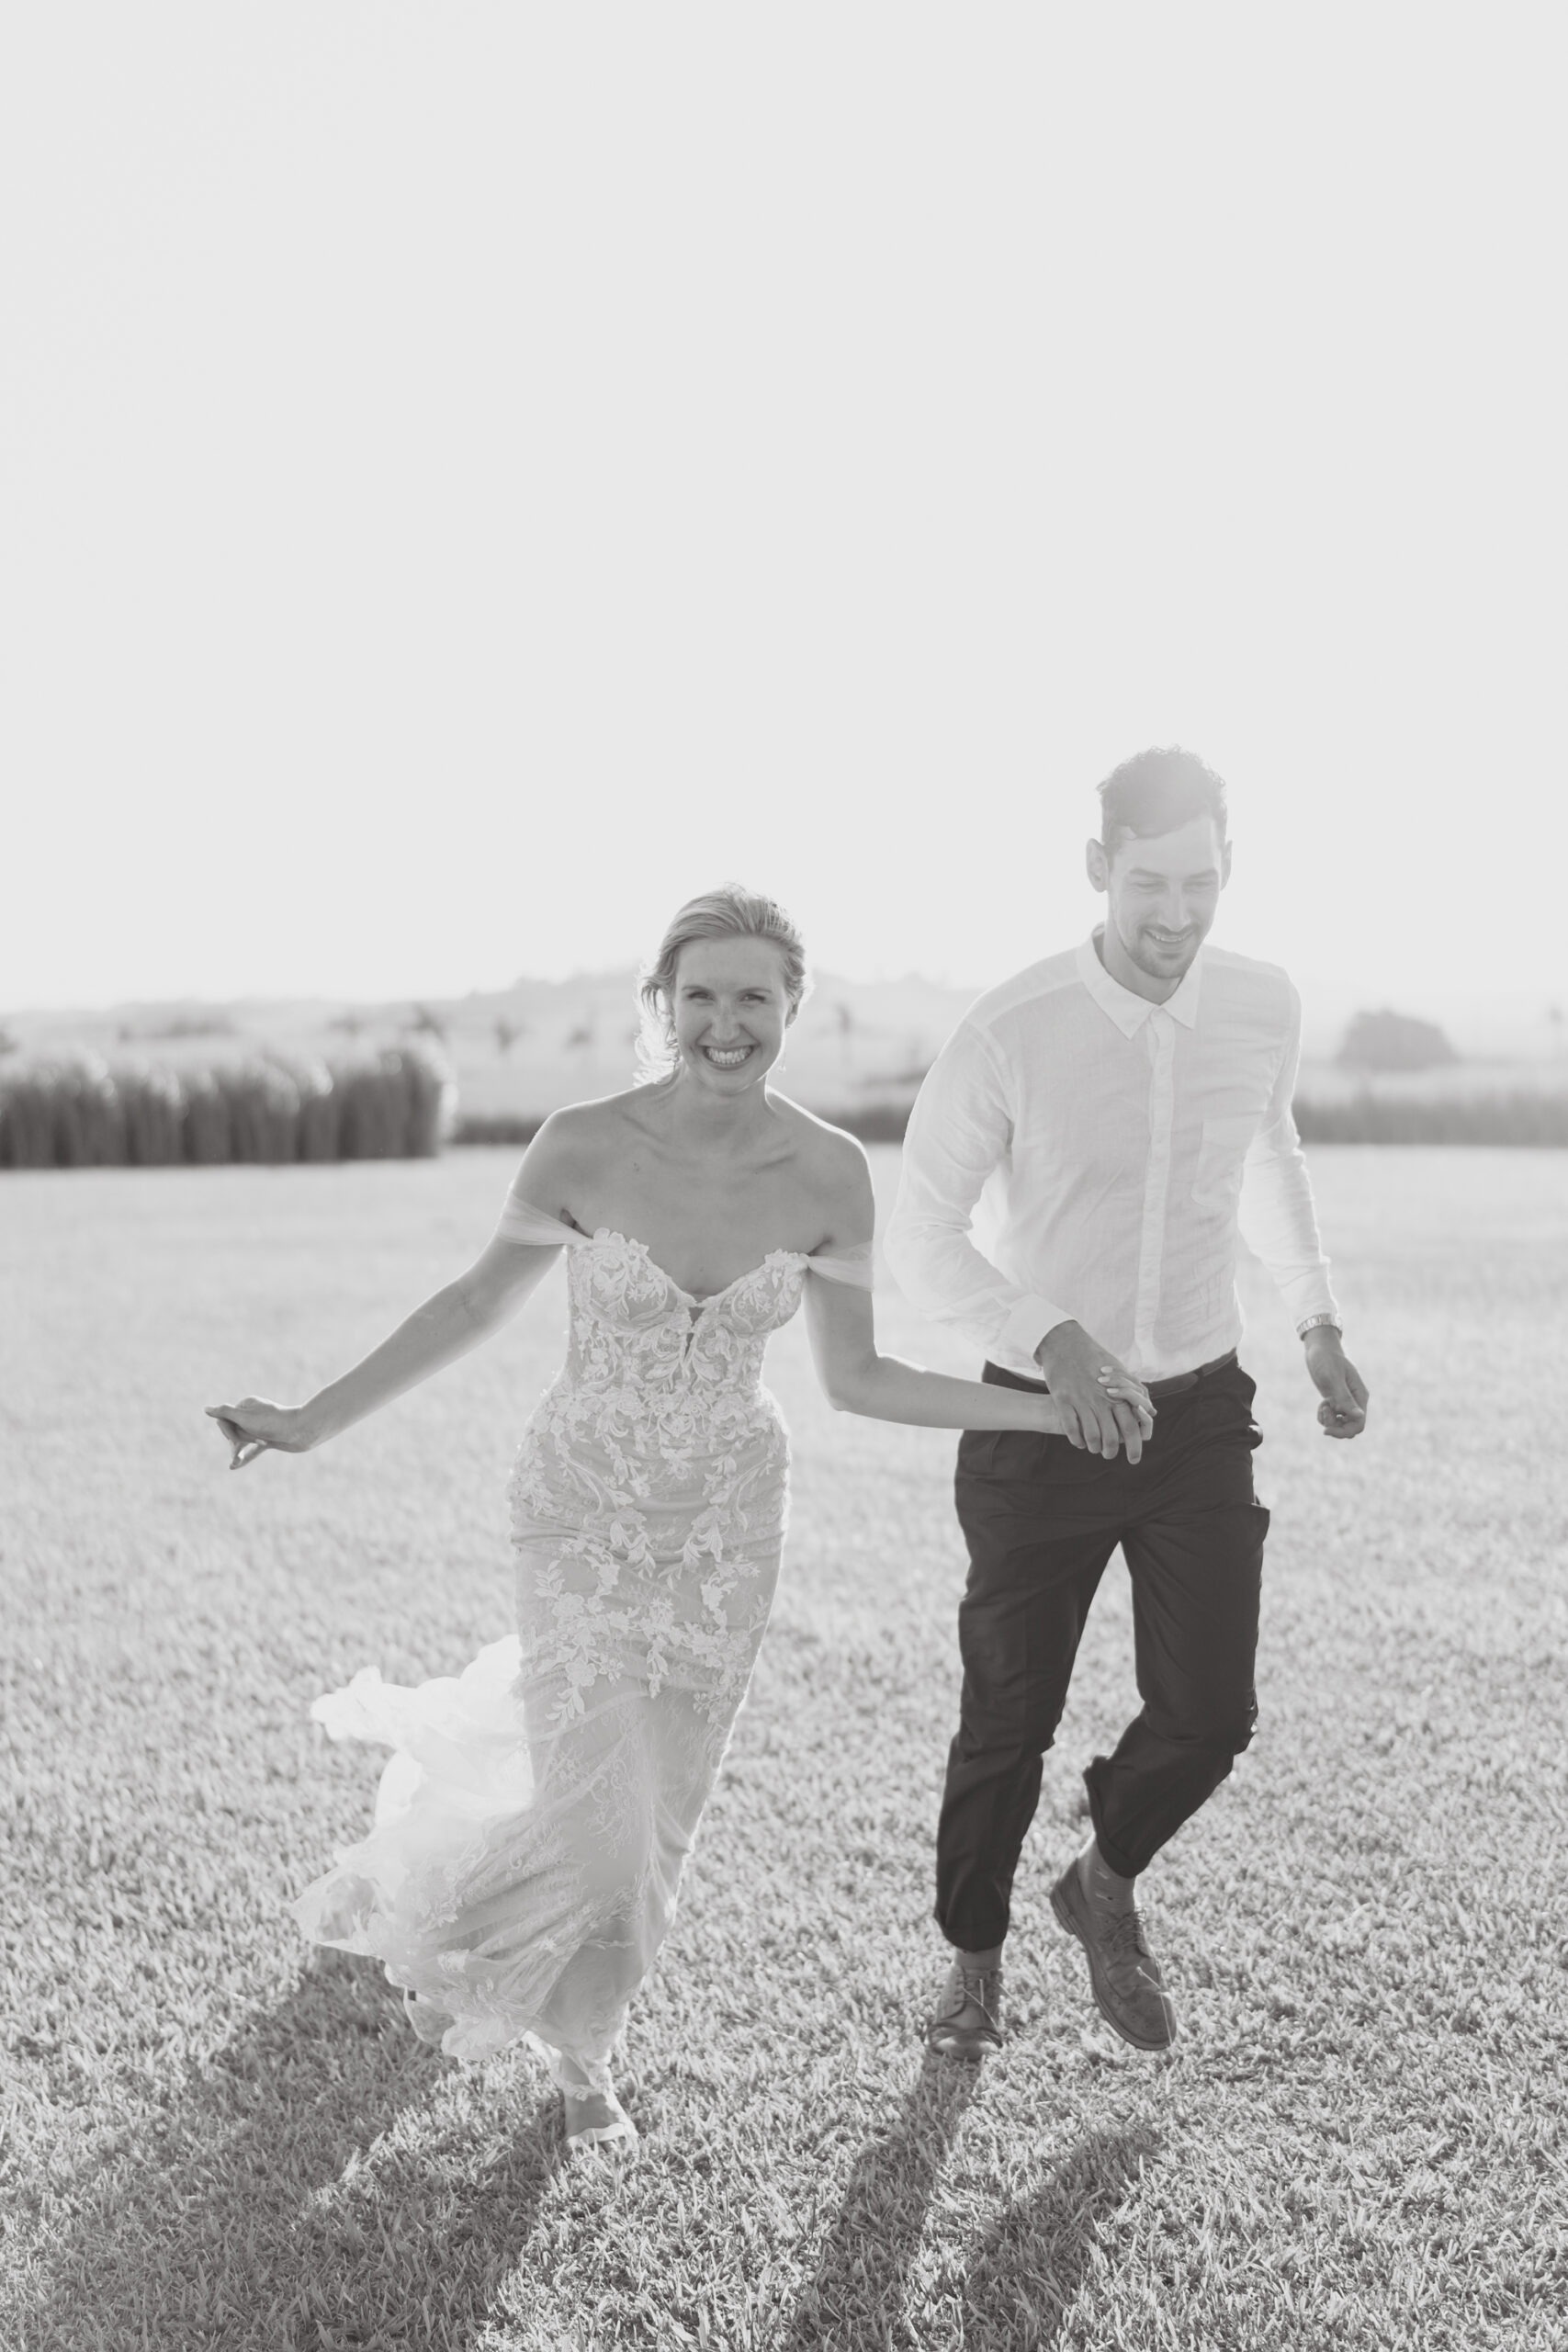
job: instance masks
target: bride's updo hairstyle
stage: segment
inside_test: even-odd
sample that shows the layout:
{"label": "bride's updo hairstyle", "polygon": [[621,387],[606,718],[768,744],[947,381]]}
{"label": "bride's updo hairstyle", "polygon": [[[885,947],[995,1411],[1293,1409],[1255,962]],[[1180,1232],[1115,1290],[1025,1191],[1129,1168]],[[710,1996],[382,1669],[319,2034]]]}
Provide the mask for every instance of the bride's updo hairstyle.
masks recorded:
{"label": "bride's updo hairstyle", "polygon": [[732,884],[688,901],[677,913],[667,931],[653,962],[644,971],[639,985],[643,1025],[637,1047],[637,1082],[645,1083],[668,1078],[677,1066],[673,1005],[677,969],[682,950],[696,941],[731,937],[752,937],[770,941],[780,949],[784,981],[793,1020],[807,992],[808,985],[803,941],[791,918],[774,899]]}

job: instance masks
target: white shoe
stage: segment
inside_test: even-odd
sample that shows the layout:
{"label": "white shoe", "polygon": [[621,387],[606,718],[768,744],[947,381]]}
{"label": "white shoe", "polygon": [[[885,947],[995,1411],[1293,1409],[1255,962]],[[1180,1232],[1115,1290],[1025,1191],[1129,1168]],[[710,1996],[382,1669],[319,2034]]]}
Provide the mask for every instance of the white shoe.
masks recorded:
{"label": "white shoe", "polygon": [[566,2124],[566,2146],[570,2155],[584,2155],[602,2148],[623,2152],[629,2157],[639,2144],[636,2126],[618,2101],[606,2063],[592,2060],[581,2061],[552,2051],[548,2059],[550,2075],[562,2093]]}

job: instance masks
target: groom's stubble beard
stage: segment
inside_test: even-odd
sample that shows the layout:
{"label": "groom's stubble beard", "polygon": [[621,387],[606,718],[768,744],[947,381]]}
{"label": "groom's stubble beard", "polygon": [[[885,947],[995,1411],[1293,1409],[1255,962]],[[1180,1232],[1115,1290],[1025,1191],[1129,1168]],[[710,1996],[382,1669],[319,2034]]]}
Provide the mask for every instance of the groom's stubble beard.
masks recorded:
{"label": "groom's stubble beard", "polygon": [[1190,935],[1179,951],[1162,951],[1146,934],[1146,927],[1140,924],[1129,937],[1113,908],[1111,914],[1121,945],[1132,962],[1146,976],[1159,981],[1179,980],[1190,967],[1213,926],[1213,915],[1208,921],[1188,926]]}

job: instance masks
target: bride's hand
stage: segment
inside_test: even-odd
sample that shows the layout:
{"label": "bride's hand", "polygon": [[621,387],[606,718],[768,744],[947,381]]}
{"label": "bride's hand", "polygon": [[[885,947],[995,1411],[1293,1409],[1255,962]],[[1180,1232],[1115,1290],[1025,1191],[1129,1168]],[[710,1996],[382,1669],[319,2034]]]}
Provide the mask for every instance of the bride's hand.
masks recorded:
{"label": "bride's hand", "polygon": [[267,1449],[299,1453],[309,1450],[314,1440],[304,1427],[302,1409],[279,1407],[268,1401],[247,1396],[237,1403],[205,1408],[232,1448],[231,1469],[242,1468]]}
{"label": "bride's hand", "polygon": [[[1144,1385],[1131,1375],[1103,1369],[1097,1376],[1100,1386],[1108,1396],[1122,1401],[1132,1408],[1138,1425],[1137,1451],[1134,1450],[1133,1442],[1128,1439],[1128,1458],[1132,1463],[1138,1460],[1143,1443],[1152,1437],[1156,1409]],[[1059,1434],[1064,1430],[1061,1410],[1055,1398],[1048,1396],[1041,1401],[1047,1433]]]}
{"label": "bride's hand", "polygon": [[1142,1438],[1145,1441],[1152,1437],[1156,1410],[1144,1385],[1129,1374],[1102,1370],[1097,1376],[1099,1384],[1108,1396],[1130,1404],[1137,1419]]}

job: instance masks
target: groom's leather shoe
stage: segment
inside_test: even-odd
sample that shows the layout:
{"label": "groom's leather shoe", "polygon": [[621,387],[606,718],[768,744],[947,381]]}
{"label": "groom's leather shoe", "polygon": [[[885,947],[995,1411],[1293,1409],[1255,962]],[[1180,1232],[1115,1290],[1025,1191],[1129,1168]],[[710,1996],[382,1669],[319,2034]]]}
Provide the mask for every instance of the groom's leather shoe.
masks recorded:
{"label": "groom's leather shoe", "polygon": [[966,2060],[978,2060],[990,2051],[1001,2048],[1003,2040],[1000,2018],[1003,1974],[998,1962],[976,1965],[967,1954],[956,1953],[925,2030],[929,2047],[942,2054]]}
{"label": "groom's leather shoe", "polygon": [[1094,1901],[1084,1888],[1076,1857],[1052,1889],[1051,1901],[1057,1918],[1083,1945],[1089,1961],[1091,1986],[1099,2009],[1120,2036],[1140,2051],[1167,2049],[1177,2036],[1176,2017],[1134,1906],[1115,1907]]}

